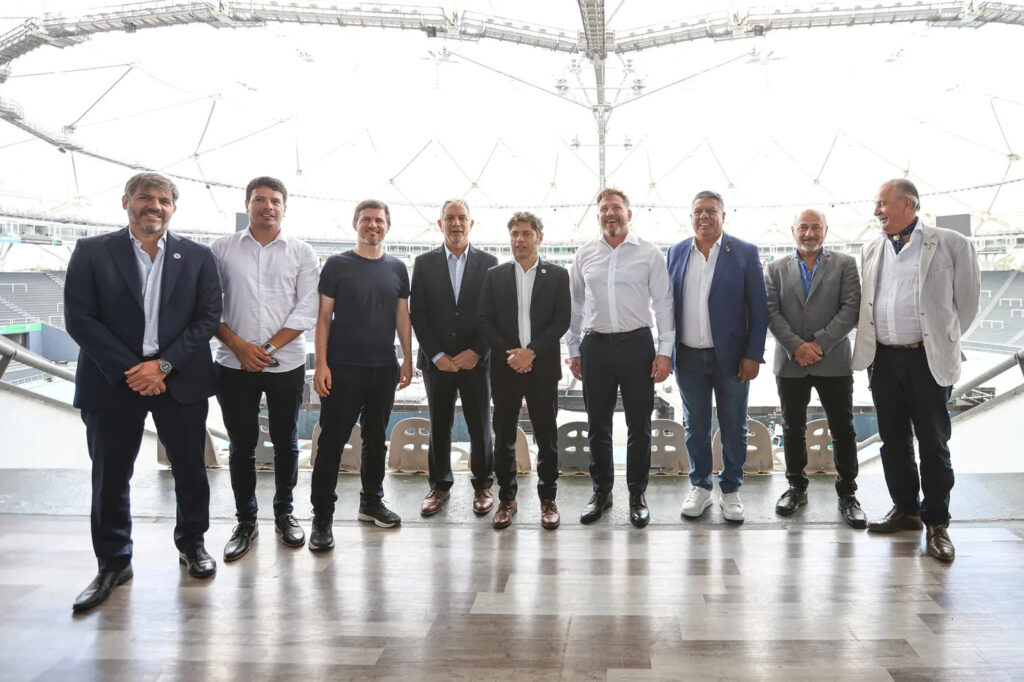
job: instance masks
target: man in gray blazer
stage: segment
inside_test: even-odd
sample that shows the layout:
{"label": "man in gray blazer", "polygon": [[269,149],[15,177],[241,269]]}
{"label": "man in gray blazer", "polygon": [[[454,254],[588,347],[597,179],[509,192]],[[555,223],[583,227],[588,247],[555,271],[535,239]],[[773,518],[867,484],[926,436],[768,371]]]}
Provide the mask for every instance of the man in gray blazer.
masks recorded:
{"label": "man in gray blazer", "polygon": [[806,437],[807,407],[812,386],[817,393],[826,414],[833,441],[833,455],[838,474],[835,485],[843,518],[853,528],[865,528],[866,518],[855,496],[858,465],[852,401],[853,383],[849,334],[856,327],[860,302],[860,284],[855,259],[848,255],[824,249],[823,244],[828,229],[824,213],[808,209],[797,215],[792,228],[797,247],[795,255],[778,259],[767,264],[765,274],[770,329],[776,340],[774,368],[780,401],[788,488],[776,505],[777,514],[788,516],[807,503],[808,480],[804,471],[807,462]]}
{"label": "man in gray blazer", "polygon": [[[906,179],[892,179],[881,186],[873,212],[881,224],[882,234],[862,247],[863,288],[859,323],[852,365],[855,370],[867,368],[878,421],[883,469],[893,506],[883,519],[868,524],[869,531],[889,532],[927,528],[927,553],[942,561],[952,561],[956,553],[948,534],[949,496],[955,480],[947,443],[952,429],[947,406],[953,384],[959,379],[961,358],[960,336],[970,327],[979,307],[980,269],[974,247],[968,238],[954,231],[927,225],[917,217],[921,202],[915,185]],[[911,435],[917,436],[920,464],[919,475]]]}

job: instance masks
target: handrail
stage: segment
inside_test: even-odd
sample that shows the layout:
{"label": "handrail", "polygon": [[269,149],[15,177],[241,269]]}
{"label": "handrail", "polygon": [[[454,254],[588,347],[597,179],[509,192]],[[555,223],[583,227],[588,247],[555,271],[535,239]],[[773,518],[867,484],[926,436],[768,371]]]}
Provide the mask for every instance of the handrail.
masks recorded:
{"label": "handrail", "polygon": [[[75,384],[75,373],[67,368],[51,361],[0,335],[0,377],[1,379],[10,361],[13,360]],[[225,441],[230,440],[225,432],[207,426],[207,430],[211,436]]]}

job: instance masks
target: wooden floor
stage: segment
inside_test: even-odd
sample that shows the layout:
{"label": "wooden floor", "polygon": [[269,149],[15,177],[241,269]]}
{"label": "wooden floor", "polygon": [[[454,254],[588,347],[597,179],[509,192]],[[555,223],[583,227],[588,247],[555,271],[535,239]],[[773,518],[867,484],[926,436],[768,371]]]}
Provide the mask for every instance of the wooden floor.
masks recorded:
{"label": "wooden floor", "polygon": [[[567,527],[551,532],[523,525],[496,532],[486,525],[414,525],[386,531],[351,522],[335,523],[337,549],[324,555],[281,547],[267,521],[252,552],[208,581],[193,580],[178,565],[168,520],[136,520],[134,579],[93,612],[73,618],[70,605],[95,572],[86,517],[0,515],[0,680],[283,680],[287,679],[500,680],[985,680],[1024,679],[1024,526],[1018,522],[953,526],[958,558],[948,567],[922,555],[923,539],[917,532],[880,537],[838,526],[777,529],[717,526],[634,529],[627,526]],[[209,537],[226,538],[231,524],[218,522]],[[209,547],[219,560],[222,539]]]}

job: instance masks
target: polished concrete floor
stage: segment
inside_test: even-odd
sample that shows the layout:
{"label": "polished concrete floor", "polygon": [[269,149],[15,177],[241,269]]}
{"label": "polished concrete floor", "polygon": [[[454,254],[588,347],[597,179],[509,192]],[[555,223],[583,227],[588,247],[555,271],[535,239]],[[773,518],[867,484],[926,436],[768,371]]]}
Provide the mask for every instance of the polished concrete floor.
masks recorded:
{"label": "polished concrete floor", "polygon": [[[178,564],[172,541],[173,493],[164,471],[136,475],[134,579],[93,612],[72,617],[70,603],[95,572],[87,519],[88,481],[78,481],[83,472],[22,471],[0,478],[0,680],[330,680],[383,679],[403,680],[1024,680],[1024,484],[1013,476],[961,477],[954,492],[956,561],[947,567],[923,555],[923,534],[872,535],[840,524],[828,477],[813,479],[810,504],[792,519],[779,520],[770,509],[785,483],[781,476],[751,477],[744,489],[749,521],[741,526],[725,523],[716,509],[695,523],[678,518],[686,479],[656,479],[648,492],[655,521],[644,531],[628,526],[624,486],[617,494],[614,514],[590,527],[578,525],[578,509],[589,493],[587,478],[565,478],[560,489],[565,525],[555,532],[540,529],[529,478],[520,493],[522,510],[513,527],[498,532],[469,512],[469,480],[460,475],[448,510],[427,520],[415,513],[426,486],[423,477],[388,476],[388,497],[405,518],[403,526],[387,531],[353,521],[357,477],[341,476],[335,550],[323,555],[281,546],[267,520],[249,556],[220,567],[212,581],[192,580]],[[226,472],[213,471],[214,515],[206,544],[218,559],[232,526]],[[884,485],[878,477],[861,477],[861,497],[871,516],[885,511]],[[262,475],[259,500],[269,508],[269,475]],[[299,483],[300,498],[308,492],[308,473]]]}

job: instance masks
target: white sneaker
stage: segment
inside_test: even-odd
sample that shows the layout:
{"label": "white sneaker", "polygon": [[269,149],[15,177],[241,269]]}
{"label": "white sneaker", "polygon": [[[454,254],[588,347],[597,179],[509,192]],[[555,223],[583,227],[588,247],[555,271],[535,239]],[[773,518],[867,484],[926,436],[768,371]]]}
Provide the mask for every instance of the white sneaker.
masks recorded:
{"label": "white sneaker", "polygon": [[740,522],[744,521],[744,509],[743,504],[737,492],[722,494],[721,504],[723,513],[725,519],[732,522]]}
{"label": "white sneaker", "polygon": [[711,492],[700,486],[691,486],[690,490],[682,505],[681,515],[686,517],[693,518],[699,517],[712,503]]}

